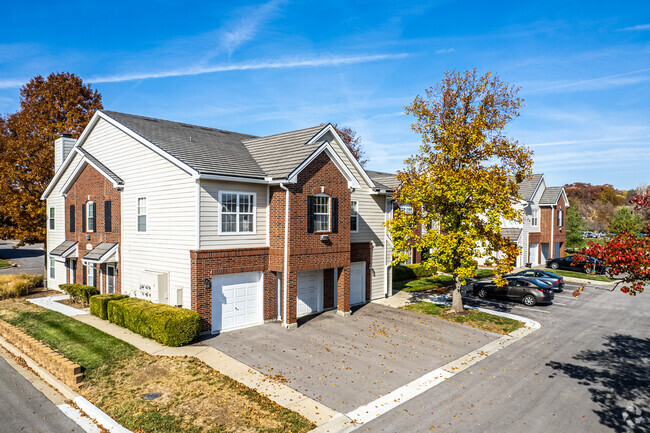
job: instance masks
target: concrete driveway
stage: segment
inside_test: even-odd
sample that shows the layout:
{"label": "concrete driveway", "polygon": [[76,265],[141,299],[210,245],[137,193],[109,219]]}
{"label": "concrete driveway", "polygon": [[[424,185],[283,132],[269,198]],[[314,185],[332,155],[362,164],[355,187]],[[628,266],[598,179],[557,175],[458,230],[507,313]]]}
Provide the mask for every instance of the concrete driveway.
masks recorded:
{"label": "concrete driveway", "polygon": [[0,257],[18,265],[17,267],[4,268],[0,268],[0,275],[5,274],[18,274],[22,273],[39,274],[44,274],[45,266],[43,244],[28,245],[15,249],[16,241],[8,240],[0,240]]}
{"label": "concrete driveway", "polygon": [[399,310],[371,303],[359,308],[348,318],[337,316],[335,310],[300,320],[298,329],[286,330],[278,323],[271,323],[207,338],[198,344],[211,345],[257,370],[285,382],[290,387],[340,412],[346,413],[396,389],[429,372],[496,339],[500,336],[467,326],[455,324],[437,318],[403,310]]}

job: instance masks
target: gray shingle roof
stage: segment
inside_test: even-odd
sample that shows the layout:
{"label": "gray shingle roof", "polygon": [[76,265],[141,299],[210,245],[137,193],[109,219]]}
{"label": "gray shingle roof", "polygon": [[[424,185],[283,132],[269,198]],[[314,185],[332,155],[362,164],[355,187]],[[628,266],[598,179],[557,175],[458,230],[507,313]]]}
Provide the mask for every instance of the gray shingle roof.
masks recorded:
{"label": "gray shingle roof", "polygon": [[266,174],[274,178],[286,178],[291,172],[311,155],[324,142],[319,142],[308,145],[306,143],[312,139],[319,132],[325,127],[320,125],[314,127],[268,136],[243,140],[243,144],[252,156]]}
{"label": "gray shingle roof", "polygon": [[527,201],[532,201],[535,191],[537,187],[543,176],[543,174],[533,174],[531,178],[526,179],[519,184],[519,193],[522,198]]}
{"label": "gray shingle roof", "polygon": [[521,232],[522,232],[522,229],[514,228],[505,228],[501,230],[502,237],[503,236],[509,238],[511,241],[516,242],[519,237]]}
{"label": "gray shingle roof", "polygon": [[90,161],[98,167],[103,171],[110,177],[119,185],[123,185],[124,181],[118,176],[114,173],[98,160],[91,155],[91,154],[81,147],[75,148]]}
{"label": "gray shingle roof", "polygon": [[223,175],[256,178],[264,178],[265,174],[241,141],[255,136],[205,127],[104,110],[100,111],[181,161],[203,174]]}
{"label": "gray shingle roof", "polygon": [[395,174],[370,170],[366,170],[367,173],[372,180],[378,188],[382,189],[395,190],[399,186],[399,182]]}
{"label": "gray shingle roof", "polygon": [[89,260],[97,261],[99,260],[114,247],[118,244],[114,243],[103,243],[105,242],[99,244],[85,255],[82,259]]}
{"label": "gray shingle roof", "polygon": [[57,256],[61,256],[66,252],[75,246],[78,243],[75,241],[64,241],[55,248],[51,250],[50,255]]}
{"label": "gray shingle roof", "polygon": [[547,187],[543,193],[539,203],[541,205],[552,205],[556,204],[559,197],[562,192],[563,187]]}

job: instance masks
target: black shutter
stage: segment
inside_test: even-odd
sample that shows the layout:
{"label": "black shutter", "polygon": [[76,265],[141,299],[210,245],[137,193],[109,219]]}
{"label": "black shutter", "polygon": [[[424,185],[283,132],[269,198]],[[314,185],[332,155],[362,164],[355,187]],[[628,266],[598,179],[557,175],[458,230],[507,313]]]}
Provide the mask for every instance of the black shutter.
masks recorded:
{"label": "black shutter", "polygon": [[307,232],[309,233],[313,233],[314,231],[314,197],[312,196],[308,196],[307,207],[308,207],[308,211]]}
{"label": "black shutter", "polygon": [[[82,204],[82,209],[81,207],[82,213],[82,232],[86,232],[86,205],[84,204]],[[84,285],[85,283],[85,277],[84,279]]]}
{"label": "black shutter", "polygon": [[93,203],[93,211],[94,215],[92,231],[97,232],[98,223],[99,219],[99,206],[97,206],[97,203]]}
{"label": "black shutter", "polygon": [[87,267],[88,266],[84,265],[82,267],[82,284],[85,285],[86,285],[87,281]]}
{"label": "black shutter", "polygon": [[338,220],[339,222],[338,214],[338,199],[336,198],[332,198],[332,210],[331,215],[332,221],[332,225],[331,229],[332,233],[338,233]]}
{"label": "black shutter", "polygon": [[69,231],[71,232],[75,232],[75,206],[70,204],[69,209]]}
{"label": "black shutter", "polygon": [[112,202],[110,201],[106,201],[104,202],[105,212],[105,224],[104,231],[107,232],[111,232],[112,230],[112,220],[111,222],[112,214]]}

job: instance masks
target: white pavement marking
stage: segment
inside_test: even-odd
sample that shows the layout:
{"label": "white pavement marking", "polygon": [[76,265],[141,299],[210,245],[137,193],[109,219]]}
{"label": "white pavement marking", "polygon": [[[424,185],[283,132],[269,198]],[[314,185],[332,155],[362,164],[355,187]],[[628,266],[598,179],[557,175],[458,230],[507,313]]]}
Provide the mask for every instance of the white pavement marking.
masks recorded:
{"label": "white pavement marking", "polygon": [[[514,308],[524,310],[527,312],[535,313],[539,313],[550,314],[551,312],[538,309],[528,308],[516,306],[512,308]],[[496,313],[496,311],[488,310],[490,312]]]}
{"label": "white pavement marking", "polygon": [[65,415],[76,423],[87,433],[101,433],[100,429],[88,418],[83,416],[80,411],[67,404],[62,404],[57,406]]}
{"label": "white pavement marking", "polygon": [[560,303],[556,302],[553,302],[553,305],[567,306],[567,304]]}
{"label": "white pavement marking", "polygon": [[28,301],[32,303],[48,309],[56,311],[70,317],[81,315],[88,314],[87,312],[62,304],[56,301],[67,299],[70,297],[67,295],[55,295],[57,296],[52,296],[37,298],[28,299]]}
{"label": "white pavement marking", "polygon": [[462,357],[428,373],[421,377],[377,399],[346,414],[354,423],[361,424],[368,422],[384,414],[411,399],[425,392],[473,365],[488,356],[496,352],[540,328],[540,324],[533,320],[517,315],[479,308],[476,309],[492,314],[517,320],[524,322],[524,327],[517,330],[477,349]]}

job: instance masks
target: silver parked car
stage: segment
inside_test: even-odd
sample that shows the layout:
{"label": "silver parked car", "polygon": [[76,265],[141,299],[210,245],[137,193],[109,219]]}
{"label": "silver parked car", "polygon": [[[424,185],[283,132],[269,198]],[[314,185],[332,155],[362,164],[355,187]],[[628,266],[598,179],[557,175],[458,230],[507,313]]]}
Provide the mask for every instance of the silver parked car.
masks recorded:
{"label": "silver parked car", "polygon": [[562,292],[565,284],[562,276],[557,275],[553,273],[546,271],[534,269],[528,269],[512,274],[507,275],[510,276],[515,276],[533,278],[549,283],[550,283],[554,292]]}

